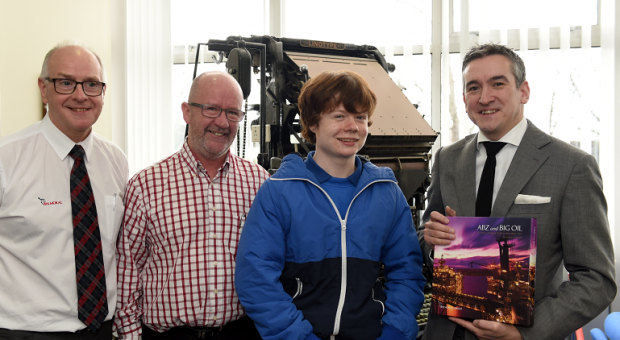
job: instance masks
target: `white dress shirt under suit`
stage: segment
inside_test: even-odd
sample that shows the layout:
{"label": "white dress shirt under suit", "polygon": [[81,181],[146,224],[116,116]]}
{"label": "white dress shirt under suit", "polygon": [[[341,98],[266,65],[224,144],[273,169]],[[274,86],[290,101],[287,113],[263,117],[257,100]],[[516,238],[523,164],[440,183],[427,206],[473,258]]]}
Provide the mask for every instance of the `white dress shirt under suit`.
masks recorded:
{"label": "white dress shirt under suit", "polygon": [[[70,191],[69,187],[70,173],[74,160],[68,155],[75,143],[60,131],[47,116],[40,121],[14,134],[0,138],[0,328],[42,332],[74,332],[85,328],[84,324],[78,320],[76,276]],[[128,176],[128,166],[126,157],[120,148],[92,132],[80,144],[86,152],[85,161],[95,199],[102,242],[109,312],[106,321],[113,317],[116,304],[116,263],[115,246],[124,210],[123,197]]]}
{"label": "white dress shirt under suit", "polygon": [[[501,186],[519,145],[527,129],[527,121],[524,116],[521,121],[500,139],[497,141],[507,143],[496,155],[496,164],[494,181],[492,202],[494,203]],[[476,165],[476,198],[479,187],[483,169],[486,161],[487,155],[486,150],[481,144],[482,142],[491,141],[479,131],[477,142]]]}

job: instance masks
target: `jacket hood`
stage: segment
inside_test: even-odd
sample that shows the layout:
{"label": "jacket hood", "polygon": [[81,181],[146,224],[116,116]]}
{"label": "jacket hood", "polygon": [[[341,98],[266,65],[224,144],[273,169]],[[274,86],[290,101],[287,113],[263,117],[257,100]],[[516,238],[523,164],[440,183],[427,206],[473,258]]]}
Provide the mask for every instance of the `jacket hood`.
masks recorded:
{"label": "jacket hood", "polygon": [[[307,169],[303,159],[299,154],[290,154],[284,157],[280,167],[277,171],[271,178],[278,179],[301,179],[299,178],[307,179],[317,184],[319,184],[313,173]],[[358,187],[364,186],[373,181],[380,180],[387,180],[397,182],[392,170],[386,167],[378,167],[370,162],[361,158],[362,166],[363,167],[361,176],[358,183]],[[311,157],[316,151],[311,151],[308,156]]]}

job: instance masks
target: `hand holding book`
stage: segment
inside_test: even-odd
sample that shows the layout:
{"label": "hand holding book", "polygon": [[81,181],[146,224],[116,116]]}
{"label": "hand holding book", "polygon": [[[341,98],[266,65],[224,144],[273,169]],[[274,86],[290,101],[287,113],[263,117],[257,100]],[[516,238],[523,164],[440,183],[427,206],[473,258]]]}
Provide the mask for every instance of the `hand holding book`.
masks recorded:
{"label": "hand holding book", "polygon": [[[449,220],[446,216],[436,211],[433,211],[430,216],[431,217],[430,221],[425,223],[424,236],[425,241],[433,250],[435,245],[449,245],[455,237],[455,231],[452,227],[448,226]],[[446,205],[446,214],[451,217],[457,216],[456,211]]]}
{"label": "hand holding book", "polygon": [[506,324],[498,322],[485,320],[475,320],[471,322],[459,318],[449,317],[450,320],[460,325],[475,335],[480,340],[494,339],[511,340],[523,340],[522,336],[515,326],[510,324]]}

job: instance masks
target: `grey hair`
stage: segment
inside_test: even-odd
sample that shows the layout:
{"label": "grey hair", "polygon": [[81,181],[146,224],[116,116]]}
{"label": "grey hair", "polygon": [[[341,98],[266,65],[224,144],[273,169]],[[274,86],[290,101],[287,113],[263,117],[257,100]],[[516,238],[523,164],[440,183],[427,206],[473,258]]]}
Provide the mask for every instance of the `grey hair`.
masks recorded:
{"label": "grey hair", "polygon": [[[493,55],[500,55],[509,59],[511,63],[513,76],[515,77],[516,83],[516,87],[519,88],[526,79],[526,75],[525,66],[523,60],[510,48],[501,44],[487,43],[488,44],[477,45],[473,46],[466,54],[463,60],[462,71],[464,72],[469,63],[477,59],[478,59]],[[463,90],[465,90],[465,84],[463,84]]]}
{"label": "grey hair", "polygon": [[64,47],[71,46],[78,46],[83,48],[87,50],[93,54],[96,58],[100,66],[101,70],[101,74],[102,82],[106,82],[106,74],[104,66],[99,55],[95,52],[89,47],[78,41],[70,40],[64,40],[58,44],[50,50],[48,52],[45,56],[40,74],[40,78],[45,79],[48,75],[48,67],[49,61],[52,55],[58,50]]}

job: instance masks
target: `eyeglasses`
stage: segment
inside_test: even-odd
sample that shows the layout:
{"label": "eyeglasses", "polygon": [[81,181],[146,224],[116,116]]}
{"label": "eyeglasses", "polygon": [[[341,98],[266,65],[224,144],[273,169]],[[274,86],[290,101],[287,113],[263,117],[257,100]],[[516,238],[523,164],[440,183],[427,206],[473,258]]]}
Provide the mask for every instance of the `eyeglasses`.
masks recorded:
{"label": "eyeglasses", "polygon": [[209,118],[218,118],[222,112],[225,112],[226,118],[231,121],[235,122],[239,122],[243,120],[246,112],[242,111],[233,109],[223,109],[213,105],[206,104],[206,105],[188,102],[188,104],[196,107],[200,107],[202,115]]}
{"label": "eyeglasses", "polygon": [[105,83],[101,82],[94,81],[78,82],[74,80],[57,78],[53,79],[46,77],[45,79],[54,83],[54,87],[56,92],[60,94],[72,94],[75,90],[78,84],[81,84],[85,94],[88,96],[98,96],[102,94]]}

